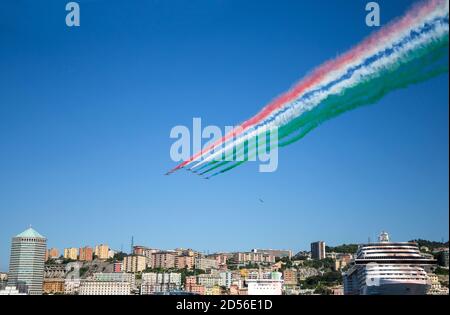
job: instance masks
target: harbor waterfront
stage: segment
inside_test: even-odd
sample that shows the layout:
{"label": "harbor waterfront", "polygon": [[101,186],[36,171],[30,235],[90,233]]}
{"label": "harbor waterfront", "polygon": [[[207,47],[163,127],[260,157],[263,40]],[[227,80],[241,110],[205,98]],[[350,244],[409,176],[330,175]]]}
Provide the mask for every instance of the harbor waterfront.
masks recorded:
{"label": "harbor waterfront", "polygon": [[[302,250],[295,254],[289,249],[254,249],[247,251],[206,253],[187,248],[162,249],[134,244],[133,237],[129,252],[114,250],[106,244],[65,248],[60,251],[56,248],[46,248],[47,239],[31,227],[12,238],[9,272],[0,273],[0,295],[182,295],[263,296],[286,295],[448,295],[448,243],[419,240],[404,242],[391,241],[388,232],[382,232],[377,242],[371,243],[327,246],[325,241],[311,241],[311,250]],[[194,307],[189,304],[181,307]],[[205,303],[196,306],[206,307]]]}

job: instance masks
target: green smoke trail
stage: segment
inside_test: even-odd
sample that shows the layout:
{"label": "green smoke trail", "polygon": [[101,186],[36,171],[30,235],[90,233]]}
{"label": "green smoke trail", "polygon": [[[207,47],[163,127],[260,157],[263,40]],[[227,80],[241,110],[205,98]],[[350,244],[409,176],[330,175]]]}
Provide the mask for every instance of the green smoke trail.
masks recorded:
{"label": "green smoke trail", "polygon": [[[439,39],[431,42],[429,44],[407,53],[402,57],[400,61],[386,68],[375,74],[368,77],[362,82],[352,87],[347,88],[340,94],[328,96],[321,104],[311,110],[304,113],[278,130],[279,134],[279,141],[278,145],[282,147],[288,145],[301,139],[311,131],[322,123],[346,112],[359,107],[376,103],[378,101],[391,91],[408,87],[412,84],[416,84],[448,72],[448,51],[449,39],[448,34]],[[224,167],[209,177],[227,172],[242,164],[250,159],[254,158],[257,151],[254,145],[236,153],[245,155],[242,161],[230,162],[222,162],[218,165],[206,169],[205,173]]]}

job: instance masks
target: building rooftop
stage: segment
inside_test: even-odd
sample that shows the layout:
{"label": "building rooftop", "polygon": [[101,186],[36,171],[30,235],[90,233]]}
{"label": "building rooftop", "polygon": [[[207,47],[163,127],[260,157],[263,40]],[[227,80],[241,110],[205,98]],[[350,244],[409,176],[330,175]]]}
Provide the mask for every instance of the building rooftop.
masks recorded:
{"label": "building rooftop", "polygon": [[15,236],[18,237],[29,237],[42,238],[46,238],[43,236],[31,227],[21,233]]}

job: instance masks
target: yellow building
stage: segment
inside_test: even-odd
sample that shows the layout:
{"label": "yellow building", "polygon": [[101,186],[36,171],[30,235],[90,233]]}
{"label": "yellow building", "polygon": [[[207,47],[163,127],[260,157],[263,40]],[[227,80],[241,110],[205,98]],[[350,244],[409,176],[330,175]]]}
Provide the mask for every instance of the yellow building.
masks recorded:
{"label": "yellow building", "polygon": [[241,269],[240,270],[240,276],[245,279],[247,279],[248,278],[249,270],[245,268]]}
{"label": "yellow building", "polygon": [[205,295],[221,295],[221,288],[218,286],[215,286],[211,287],[205,287]]}
{"label": "yellow building", "polygon": [[100,244],[95,247],[95,257],[96,255],[98,259],[103,260],[107,260],[109,256],[108,257],[109,251],[109,246],[105,244]]}
{"label": "yellow building", "polygon": [[64,258],[66,259],[77,260],[78,258],[78,248],[65,248],[64,251]]}
{"label": "yellow building", "polygon": [[130,255],[132,256],[128,256],[124,257],[123,262],[122,269],[124,272],[128,272],[135,273],[143,271],[147,268],[147,257],[139,255]]}

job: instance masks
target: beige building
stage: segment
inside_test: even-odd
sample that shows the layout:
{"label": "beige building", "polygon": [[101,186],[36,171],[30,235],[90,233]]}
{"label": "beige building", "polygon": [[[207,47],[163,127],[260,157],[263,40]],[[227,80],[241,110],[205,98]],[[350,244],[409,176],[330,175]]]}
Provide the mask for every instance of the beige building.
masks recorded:
{"label": "beige building", "polygon": [[65,248],[64,251],[64,258],[66,259],[77,260],[78,258],[78,248]]}
{"label": "beige building", "polygon": [[224,254],[216,253],[217,254],[208,255],[207,258],[211,259],[215,259],[217,261],[217,265],[219,266],[226,265],[227,263],[228,256]]}
{"label": "beige building", "polygon": [[79,290],[79,295],[131,295],[131,285],[129,282],[109,281],[82,281]]}
{"label": "beige building", "polygon": [[130,255],[132,256],[128,256],[124,257],[123,263],[122,266],[122,270],[125,272],[129,272],[134,273],[143,271],[147,268],[148,264],[147,263],[148,259],[144,256],[138,255]]}
{"label": "beige building", "polygon": [[164,251],[166,252],[158,252],[153,254],[153,258],[152,265],[153,268],[161,268],[165,269],[174,268],[175,266],[175,261],[176,253],[174,252],[170,252]]}
{"label": "beige building", "polygon": [[180,269],[185,269],[183,268],[192,269],[194,268],[194,256],[179,256],[175,257],[175,268]]}
{"label": "beige building", "polygon": [[211,287],[205,287],[205,293],[203,294],[208,295],[221,295],[221,288],[218,286],[215,286]]}
{"label": "beige building", "polygon": [[297,285],[298,281],[297,280],[297,270],[292,268],[293,269],[285,269],[283,272],[284,285],[291,285],[293,286]]}
{"label": "beige building", "polygon": [[241,264],[254,263],[275,263],[275,256],[268,254],[255,252],[238,252],[233,255],[233,260],[237,263]]}
{"label": "beige building", "polygon": [[429,288],[427,292],[428,295],[447,295],[450,293],[449,292],[448,288],[441,286],[438,275],[432,273],[428,273],[427,276],[428,276],[428,280]]}
{"label": "beige building", "polygon": [[222,281],[221,277],[219,275],[207,274],[201,274],[197,276],[197,283],[206,287],[207,288],[209,288],[221,285]]}
{"label": "beige building", "polygon": [[204,270],[216,269],[218,268],[218,264],[216,259],[202,258],[196,258],[195,261],[194,265],[195,269]]}
{"label": "beige building", "polygon": [[109,246],[105,244],[100,244],[95,247],[95,252],[94,252],[96,257],[101,260],[107,260],[109,257]]}

